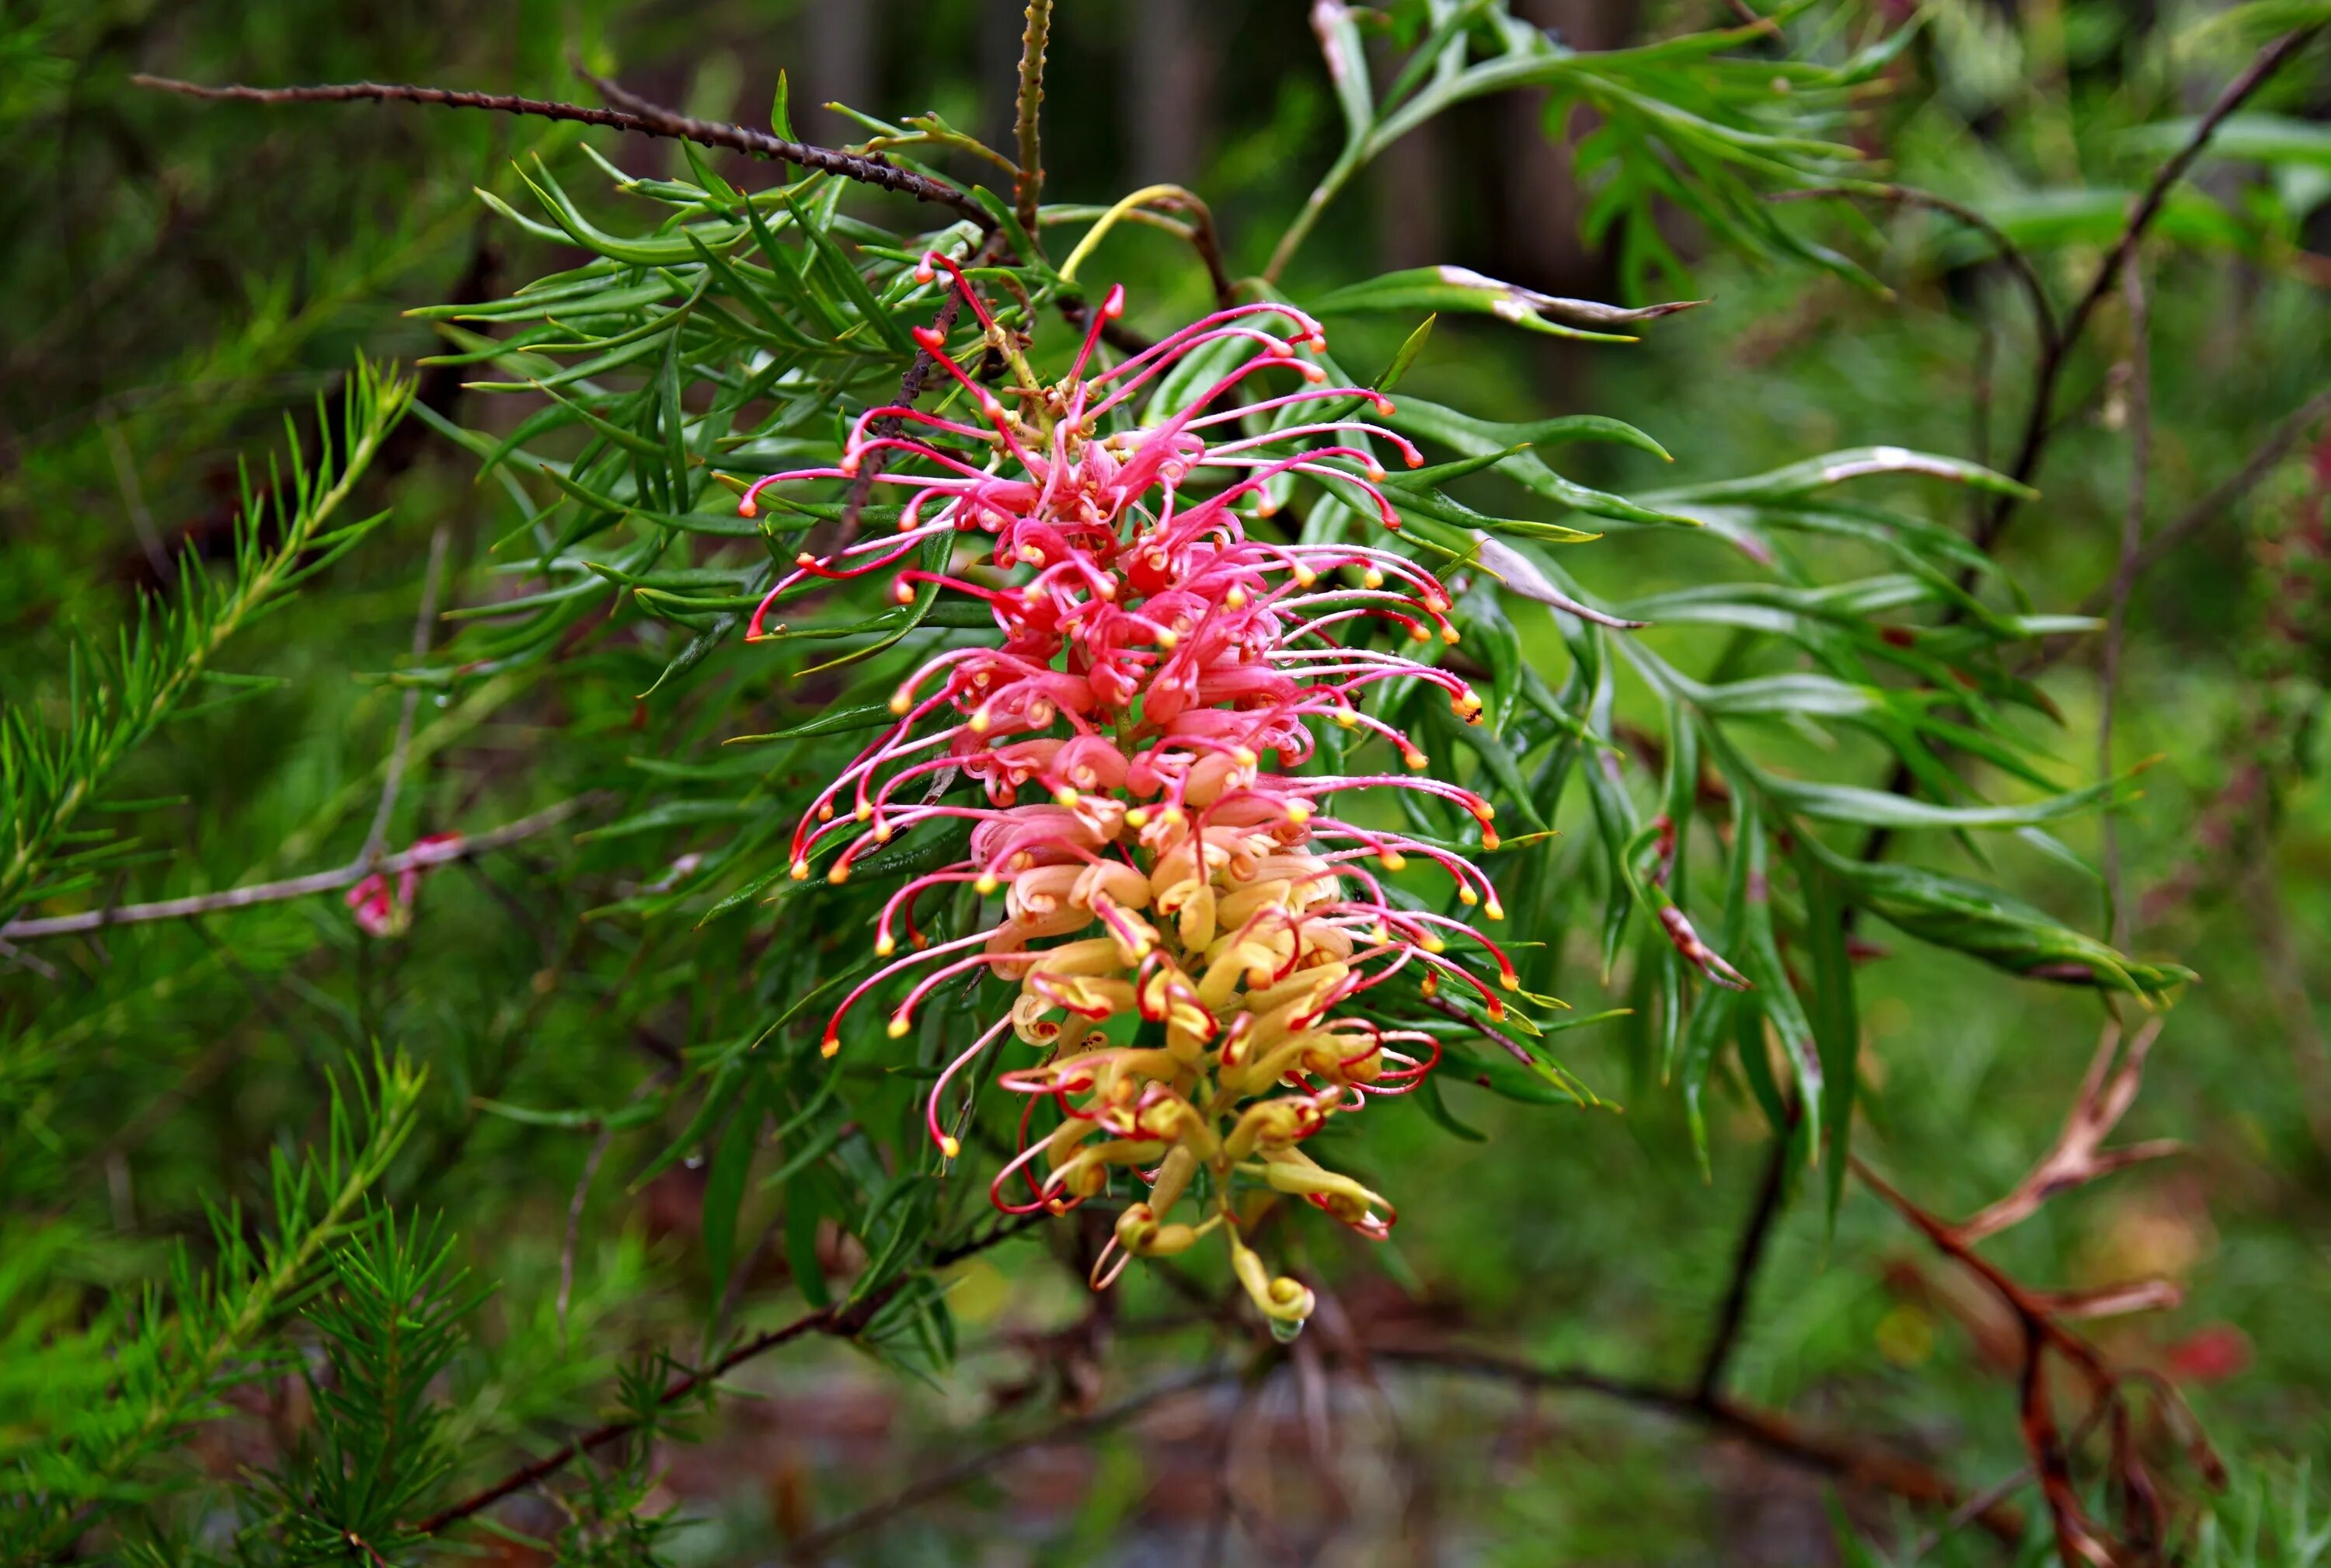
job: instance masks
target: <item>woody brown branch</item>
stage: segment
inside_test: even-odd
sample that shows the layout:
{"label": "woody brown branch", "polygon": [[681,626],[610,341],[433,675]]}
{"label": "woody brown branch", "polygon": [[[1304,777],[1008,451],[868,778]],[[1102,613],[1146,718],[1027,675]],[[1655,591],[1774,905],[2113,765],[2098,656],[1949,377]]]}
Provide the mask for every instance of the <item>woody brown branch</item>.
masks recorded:
{"label": "woody brown branch", "polygon": [[730,150],[836,176],[948,208],[985,231],[994,228],[994,221],[967,193],[945,181],[898,166],[880,154],[854,154],[785,138],[744,126],[704,120],[647,106],[642,110],[596,108],[555,100],[411,85],[366,82],[267,88],[239,85],[212,86],[140,73],[130,78],[134,84],[205,100],[270,105],[365,101],[408,103],[478,110],[584,124]]}
{"label": "woody brown branch", "polygon": [[346,889],[373,874],[394,877],[405,871],[425,870],[489,853],[539,835],[585,810],[596,797],[578,796],[477,835],[459,835],[381,858],[367,853],[347,865],[304,876],[172,899],[114,907],[69,915],[16,919],[0,927],[0,939],[14,941],[95,931],[116,926],[186,917],[319,895]]}

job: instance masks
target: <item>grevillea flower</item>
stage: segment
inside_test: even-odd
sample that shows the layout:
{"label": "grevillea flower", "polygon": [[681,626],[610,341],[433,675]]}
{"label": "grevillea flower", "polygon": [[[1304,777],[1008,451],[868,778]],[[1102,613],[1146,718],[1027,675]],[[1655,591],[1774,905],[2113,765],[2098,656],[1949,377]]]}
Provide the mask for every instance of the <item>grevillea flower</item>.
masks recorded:
{"label": "grevillea flower", "polygon": [[[1242,1285],[1277,1329],[1292,1334],[1313,1308],[1310,1290],[1268,1269],[1243,1235],[1281,1194],[1308,1201],[1368,1238],[1383,1238],[1396,1216],[1383,1196],[1309,1158],[1301,1145],[1334,1117],[1412,1088],[1440,1057],[1429,1032],[1381,1026],[1354,1011],[1367,992],[1404,973],[1430,996],[1447,984],[1476,993],[1494,1019],[1518,978],[1505,954],[1468,926],[1378,880],[1413,863],[1449,878],[1461,904],[1502,919],[1498,896],[1479,867],[1450,846],[1331,815],[1330,798],[1409,788],[1454,803],[1496,849],[1492,806],[1476,794],[1422,774],[1428,760],[1406,735],[1362,706],[1373,687],[1429,682],[1467,723],[1479,723],[1481,700],[1452,672],[1353,642],[1363,620],[1387,620],[1415,642],[1458,640],[1441,584],[1403,555],[1363,545],[1271,543],[1247,534],[1279,475],[1333,472],[1373,497],[1384,527],[1400,527],[1364,446],[1288,444],[1373,437],[1421,461],[1401,436],[1350,414],[1392,408],[1377,392],[1323,385],[1318,323],[1283,305],[1223,309],[1110,367],[1094,368],[1102,322],[1122,312],[1122,290],[1111,290],[1065,379],[1042,384],[952,263],[931,254],[918,276],[947,271],[1012,376],[999,394],[969,376],[932,329],[917,340],[966,395],[978,424],[894,405],[861,416],[838,466],[770,475],[745,492],[745,516],[773,485],[855,478],[879,451],[877,482],[906,492],[896,532],[800,558],[753,616],[750,636],[788,591],[899,566],[947,535],[975,539],[986,564],[898,571],[891,590],[903,605],[926,584],[969,596],[993,612],[996,640],[937,653],[898,687],[890,726],[810,803],[793,838],[791,876],[844,881],[861,855],[914,828],[968,822],[968,858],[913,878],[887,899],[874,945],[887,963],[847,994],[824,1030],[829,1056],[852,1011],[880,994],[897,1038],[940,985],[983,971],[1017,989],[1009,1009],[956,1054],[928,1093],[926,1125],[946,1158],[960,1154],[948,1107],[956,1079],[1009,1032],[1042,1054],[997,1079],[1027,1099],[1020,1153],[995,1174],[990,1192],[1006,1212],[1067,1211],[1124,1178],[1138,1185],[1093,1280],[1105,1287],[1130,1257],[1175,1254],[1219,1232]],[[1253,352],[1178,411],[1137,420],[1135,404],[1190,356],[1228,342]],[[1308,774],[1319,721],[1389,741],[1409,773]],[[913,922],[918,898],[966,883],[1001,915],[974,934],[933,943]],[[1291,394],[1227,401],[1258,373],[1293,367],[1308,385]],[[1057,1107],[1058,1126],[1030,1140],[1038,1102]],[[1241,432],[1257,415],[1280,422],[1261,436]],[[966,778],[985,796],[950,794]]]}

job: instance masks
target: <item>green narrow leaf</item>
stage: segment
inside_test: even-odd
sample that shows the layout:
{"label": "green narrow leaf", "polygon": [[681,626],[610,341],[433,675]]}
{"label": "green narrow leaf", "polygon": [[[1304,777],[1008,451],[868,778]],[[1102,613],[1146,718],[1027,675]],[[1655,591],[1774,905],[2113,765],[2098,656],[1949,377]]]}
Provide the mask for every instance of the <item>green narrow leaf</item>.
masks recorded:
{"label": "green narrow leaf", "polygon": [[1846,943],[1845,913],[1835,885],[1800,839],[1795,858],[1806,917],[1805,943],[1812,965],[1810,1015],[1823,1074],[1818,1107],[1818,1132],[1828,1163],[1826,1173],[1827,1215],[1832,1229],[1842,1198],[1859,1054],[1859,1022],[1853,974]]}
{"label": "green narrow leaf", "polygon": [[1431,336],[1438,318],[1437,315],[1429,315],[1406,338],[1373,385],[1375,391],[1390,393],[1405,375],[1421,354]]}
{"label": "green narrow leaf", "polygon": [[789,112],[789,83],[786,72],[781,69],[771,108],[770,123],[773,133],[783,140],[798,141],[791,125]]}

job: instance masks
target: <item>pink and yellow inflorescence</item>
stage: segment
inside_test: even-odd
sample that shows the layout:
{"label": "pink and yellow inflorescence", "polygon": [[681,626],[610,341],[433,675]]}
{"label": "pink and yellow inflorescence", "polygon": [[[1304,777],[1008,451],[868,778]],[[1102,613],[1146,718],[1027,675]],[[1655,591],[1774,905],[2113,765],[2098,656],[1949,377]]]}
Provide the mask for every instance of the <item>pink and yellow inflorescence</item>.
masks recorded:
{"label": "pink and yellow inflorescence", "polygon": [[[770,485],[855,478],[878,452],[876,482],[906,492],[896,532],[800,558],[753,616],[751,636],[786,592],[909,564],[942,535],[987,536],[993,569],[899,570],[892,592],[909,604],[925,584],[980,600],[994,615],[996,641],[938,652],[896,689],[892,722],[810,805],[793,837],[791,875],[844,881],[863,854],[924,823],[969,822],[968,857],[899,887],[882,908],[875,951],[889,962],[847,994],[825,1028],[823,1050],[836,1052],[844,1019],[869,996],[897,993],[888,1028],[901,1037],[938,986],[983,971],[1017,989],[1012,1005],[945,1068],[926,1101],[929,1136],[951,1160],[950,1086],[1008,1031],[1043,1054],[998,1077],[1004,1088],[1057,1107],[1060,1122],[1004,1164],[990,1191],[1007,1212],[1064,1211],[1108,1191],[1119,1172],[1138,1184],[1094,1277],[1105,1286],[1132,1256],[1172,1255],[1218,1231],[1255,1306],[1286,1333],[1313,1309],[1309,1289],[1268,1269],[1244,1236],[1282,1194],[1306,1200],[1371,1239],[1385,1235],[1396,1216],[1381,1195],[1309,1158],[1301,1145],[1336,1115],[1412,1088],[1440,1056],[1430,1033],[1380,1026],[1356,1011],[1365,993],[1404,973],[1429,995],[1457,986],[1498,1019],[1518,977],[1503,953],[1464,923],[1394,897],[1379,879],[1415,863],[1450,878],[1461,905],[1502,919],[1497,893],[1476,864],[1446,845],[1330,815],[1329,798],[1403,787],[1452,802],[1498,847],[1488,801],[1422,773],[1428,760],[1407,736],[1360,705],[1372,686],[1421,680],[1442,690],[1460,718],[1479,723],[1481,700],[1452,672],[1350,642],[1357,622],[1382,618],[1416,642],[1457,641],[1441,584],[1403,555],[1361,545],[1274,543],[1247,536],[1279,475],[1330,471],[1372,496],[1385,527],[1400,527],[1363,446],[1283,446],[1372,436],[1419,462],[1407,441],[1347,413],[1392,410],[1376,392],[1324,385],[1319,325],[1285,305],[1247,304],[1221,310],[1111,366],[1093,370],[1102,323],[1122,312],[1122,290],[1111,290],[1066,378],[1044,385],[952,264],[933,254],[919,276],[947,271],[1012,376],[1000,395],[972,378],[928,328],[919,345],[960,386],[980,423],[886,406],[860,417],[839,466],[775,474],[750,487],[739,507],[749,517]],[[1228,342],[1253,352],[1178,412],[1126,429],[1132,404],[1189,356]],[[1319,720],[1387,741],[1410,772],[1375,774],[1304,773]],[[966,883],[1002,916],[972,935],[934,943],[914,926],[918,898]],[[1227,401],[1258,373],[1292,367],[1308,385],[1288,395]],[[984,803],[948,792],[963,777],[984,788]],[[1253,417],[1285,421],[1261,436],[1241,433]]]}

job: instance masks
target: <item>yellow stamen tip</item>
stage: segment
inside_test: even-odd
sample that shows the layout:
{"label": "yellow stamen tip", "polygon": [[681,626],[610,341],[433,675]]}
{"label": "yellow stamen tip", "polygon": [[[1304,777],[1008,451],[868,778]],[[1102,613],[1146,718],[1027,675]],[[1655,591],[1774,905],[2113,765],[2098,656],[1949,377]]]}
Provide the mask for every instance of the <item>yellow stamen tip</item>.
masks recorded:
{"label": "yellow stamen tip", "polygon": [[828,877],[830,883],[838,885],[847,881],[850,873],[847,860],[838,860],[829,869]]}
{"label": "yellow stamen tip", "polygon": [[1469,887],[1460,886],[1458,891],[1458,896],[1460,903],[1468,907],[1475,906],[1479,902],[1479,896]]}
{"label": "yellow stamen tip", "polygon": [[1495,921],[1502,921],[1505,917],[1505,912],[1501,904],[1493,899],[1484,906],[1484,913],[1487,918]]}
{"label": "yellow stamen tip", "polygon": [[990,721],[985,711],[982,709],[974,712],[966,721],[966,726],[974,734],[985,734],[989,727]]}
{"label": "yellow stamen tip", "polygon": [[805,880],[808,877],[810,869],[806,860],[795,860],[790,869],[791,879],[794,880]]}
{"label": "yellow stamen tip", "polygon": [[944,1136],[939,1143],[943,1155],[950,1160],[957,1157],[960,1153],[960,1143],[954,1136]]}
{"label": "yellow stamen tip", "polygon": [[906,1015],[893,1015],[888,1025],[886,1032],[890,1039],[903,1038],[909,1031],[911,1026],[910,1021]]}
{"label": "yellow stamen tip", "polygon": [[1452,646],[1458,644],[1461,640],[1459,631],[1453,626],[1441,628],[1441,635],[1444,643]]}
{"label": "yellow stamen tip", "polygon": [[893,696],[889,704],[890,709],[894,716],[904,716],[911,708],[911,701],[908,694],[902,690]]}
{"label": "yellow stamen tip", "polygon": [[998,879],[991,873],[982,873],[975,881],[975,889],[981,897],[991,896],[997,891],[999,885]]}
{"label": "yellow stamen tip", "polygon": [[1057,804],[1065,809],[1073,809],[1079,804],[1080,797],[1077,790],[1064,785],[1053,792],[1053,798]]}
{"label": "yellow stamen tip", "polygon": [[855,806],[854,814],[855,820],[862,823],[871,820],[873,813],[871,803],[862,801]]}
{"label": "yellow stamen tip", "polygon": [[821,1043],[821,1055],[824,1058],[831,1059],[838,1053],[840,1048],[838,1040],[827,1040]]}
{"label": "yellow stamen tip", "polygon": [[894,938],[886,934],[878,937],[874,945],[874,951],[879,957],[889,957],[896,953],[896,943]]}
{"label": "yellow stamen tip", "polygon": [[1369,590],[1381,589],[1385,580],[1382,571],[1372,566],[1365,571],[1362,577],[1363,585]]}
{"label": "yellow stamen tip", "polygon": [[1506,973],[1500,975],[1500,984],[1505,990],[1513,991],[1519,988],[1518,974]]}
{"label": "yellow stamen tip", "polygon": [[1429,759],[1426,755],[1419,751],[1413,750],[1404,755],[1403,761],[1406,766],[1413,771],[1422,771],[1429,765]]}

